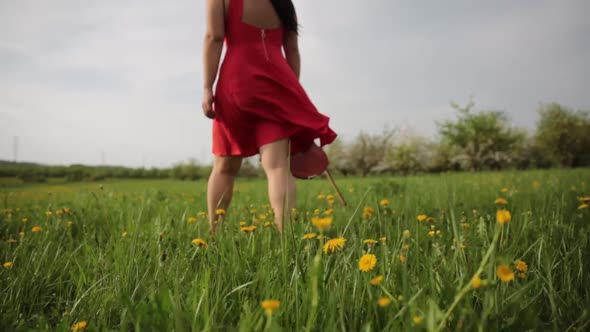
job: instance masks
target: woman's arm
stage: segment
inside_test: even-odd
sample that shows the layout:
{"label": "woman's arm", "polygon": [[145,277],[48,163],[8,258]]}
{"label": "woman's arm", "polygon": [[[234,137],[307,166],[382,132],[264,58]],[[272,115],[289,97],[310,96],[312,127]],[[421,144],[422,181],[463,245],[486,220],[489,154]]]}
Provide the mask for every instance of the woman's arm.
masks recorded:
{"label": "woman's arm", "polygon": [[204,80],[203,85],[204,93],[202,107],[206,116],[213,119],[215,115],[212,107],[213,101],[213,85],[217,76],[218,69],[222,51],[225,32],[225,0],[206,0],[206,30],[203,49],[203,64]]}
{"label": "woman's arm", "polygon": [[288,63],[299,80],[300,74],[301,60],[298,45],[298,36],[296,32],[290,31],[286,31],[283,41],[283,46],[285,54],[286,59]]}

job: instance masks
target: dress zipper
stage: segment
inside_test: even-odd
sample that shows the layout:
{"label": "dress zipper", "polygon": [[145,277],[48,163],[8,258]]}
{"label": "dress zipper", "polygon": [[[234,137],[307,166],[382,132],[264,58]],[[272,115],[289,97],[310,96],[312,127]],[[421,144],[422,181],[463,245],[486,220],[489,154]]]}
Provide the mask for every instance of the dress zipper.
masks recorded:
{"label": "dress zipper", "polygon": [[269,61],[269,57],[268,52],[266,46],[265,40],[266,36],[266,33],[264,29],[261,29],[261,33],[262,45],[264,50],[265,56],[267,61]]}

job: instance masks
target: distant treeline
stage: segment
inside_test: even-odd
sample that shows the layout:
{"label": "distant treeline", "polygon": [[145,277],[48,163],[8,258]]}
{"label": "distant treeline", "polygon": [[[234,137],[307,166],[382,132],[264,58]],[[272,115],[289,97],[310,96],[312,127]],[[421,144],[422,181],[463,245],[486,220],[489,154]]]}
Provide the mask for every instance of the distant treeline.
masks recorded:
{"label": "distant treeline", "polygon": [[[492,110],[474,110],[474,102],[469,102],[465,107],[452,103],[457,113],[456,119],[437,123],[438,133],[437,138],[429,139],[418,133],[405,132],[395,129],[385,130],[378,134],[368,134],[363,131],[351,142],[337,140],[326,148],[330,161],[330,169],[341,175],[401,174],[401,175],[438,172],[563,167],[581,167],[590,166],[590,118],[588,112],[572,110],[556,103],[540,106],[539,117],[535,131],[531,133],[525,130],[511,126],[504,112]],[[166,169],[76,165],[66,166],[54,166],[0,162],[0,177],[17,177],[26,182],[42,182],[50,178],[62,178],[68,181],[100,181],[108,178],[153,179],[170,178],[184,180],[195,180],[207,177],[211,170],[211,165],[200,165],[193,160]],[[242,165],[239,177],[262,177],[264,172],[247,158]]]}

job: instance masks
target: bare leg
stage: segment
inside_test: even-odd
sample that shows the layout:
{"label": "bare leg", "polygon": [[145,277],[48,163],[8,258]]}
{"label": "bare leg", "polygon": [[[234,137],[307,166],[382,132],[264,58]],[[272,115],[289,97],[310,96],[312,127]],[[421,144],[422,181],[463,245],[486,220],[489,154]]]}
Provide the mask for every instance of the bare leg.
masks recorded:
{"label": "bare leg", "polygon": [[[274,212],[275,217],[274,221],[278,231],[282,233],[283,225],[283,217],[290,213],[291,208],[295,206],[295,191],[294,180],[290,172],[288,160],[289,148],[289,143],[288,139],[284,139],[260,146],[261,162],[266,174],[268,182],[268,189],[270,202]],[[288,195],[288,203],[286,200]]]}
{"label": "bare leg", "polygon": [[227,210],[232,198],[234,182],[235,177],[239,170],[242,162],[242,158],[237,156],[215,156],[212,171],[208,183],[207,199],[210,228],[211,233],[215,233],[219,217],[216,213],[217,208]]}

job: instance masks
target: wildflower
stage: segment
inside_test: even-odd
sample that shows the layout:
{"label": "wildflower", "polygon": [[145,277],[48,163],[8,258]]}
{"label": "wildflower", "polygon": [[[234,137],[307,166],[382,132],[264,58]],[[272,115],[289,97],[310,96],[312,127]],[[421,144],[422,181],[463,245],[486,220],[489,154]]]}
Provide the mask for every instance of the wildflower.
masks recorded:
{"label": "wildflower", "polygon": [[526,278],[526,274],[524,272],[520,272],[519,271],[518,276],[520,279],[524,279]]}
{"label": "wildflower", "polygon": [[503,282],[509,282],[513,280],[514,278],[514,273],[512,269],[509,266],[505,265],[499,265],[497,268],[496,273],[499,279]]}
{"label": "wildflower", "polygon": [[19,235],[22,239],[25,235],[25,233],[21,231],[20,233],[19,231]]}
{"label": "wildflower", "polygon": [[226,213],[226,211],[225,210],[220,208],[221,209],[216,209],[215,212],[216,215],[225,215]]}
{"label": "wildflower", "polygon": [[55,211],[55,213],[57,216],[61,216],[63,213],[63,211],[62,210],[59,210]]}
{"label": "wildflower", "polygon": [[362,272],[367,272],[371,270],[376,266],[377,262],[377,257],[373,254],[364,254],[360,259],[358,264],[359,266],[359,270],[364,271]]}
{"label": "wildflower", "polygon": [[509,211],[507,210],[498,210],[496,214],[496,218],[497,222],[501,224],[505,224],[511,221],[511,215]]}
{"label": "wildflower", "polygon": [[261,302],[261,306],[264,310],[267,315],[270,315],[279,308],[280,304],[280,301],[276,300],[272,300],[268,299],[270,300],[265,300]]}
{"label": "wildflower", "polygon": [[308,233],[304,235],[303,238],[304,239],[308,240],[312,239],[316,237],[316,234],[314,233]]}
{"label": "wildflower", "polygon": [[423,317],[415,315],[414,317],[413,315],[413,321],[415,325],[420,325],[422,323],[423,319]]}
{"label": "wildflower", "polygon": [[580,197],[579,200],[580,202],[585,203],[590,203],[590,197]]}
{"label": "wildflower", "polygon": [[367,239],[363,241],[365,244],[372,245],[378,242],[377,240],[371,239]]}
{"label": "wildflower", "polygon": [[259,217],[259,219],[263,221],[267,219],[267,215],[263,214],[260,214]]}
{"label": "wildflower", "polygon": [[317,196],[318,200],[323,200],[327,197],[323,194],[320,194]]}
{"label": "wildflower", "polygon": [[471,287],[475,289],[477,289],[481,287],[482,283],[482,281],[478,274],[471,279]]}
{"label": "wildflower", "polygon": [[256,214],[257,210],[256,208],[251,208],[249,211],[250,214]]}
{"label": "wildflower", "polygon": [[404,238],[408,239],[412,236],[411,235],[410,231],[406,229],[407,230],[402,231],[404,232],[402,233]]}
{"label": "wildflower", "polygon": [[441,233],[441,231],[440,230],[436,230],[436,235],[440,235]]}
{"label": "wildflower", "polygon": [[24,223],[26,223],[28,220],[28,218],[23,218],[20,220]]}
{"label": "wildflower", "polygon": [[528,270],[528,266],[525,262],[521,260],[517,260],[515,263],[515,268],[519,271],[523,272],[527,272]]}
{"label": "wildflower", "polygon": [[124,231],[123,233],[122,231],[122,237],[127,237],[128,233],[129,232]]}
{"label": "wildflower", "polygon": [[312,224],[320,231],[322,231],[330,227],[332,223],[332,218],[328,217],[325,218],[313,217],[311,219]]}
{"label": "wildflower", "polygon": [[383,243],[385,242],[387,238],[385,237],[381,237],[380,236],[379,241]]}
{"label": "wildflower", "polygon": [[368,219],[369,219],[373,216],[374,212],[374,209],[370,207],[365,207],[363,211],[363,218]]}
{"label": "wildflower", "polygon": [[200,238],[196,238],[192,240],[191,243],[196,245],[200,247],[208,247],[208,245],[206,241]]}
{"label": "wildflower", "polygon": [[195,217],[191,217],[193,216],[187,218],[187,220],[188,223],[193,223],[197,222],[197,218]]}
{"label": "wildflower", "polygon": [[345,245],[346,241],[346,239],[342,237],[338,237],[338,238],[331,239],[327,241],[324,245],[323,250],[326,253],[333,253],[335,252],[343,249]]}
{"label": "wildflower", "polygon": [[509,189],[506,187],[505,187],[501,189],[501,192],[504,193],[508,192]]}
{"label": "wildflower", "polygon": [[495,201],[496,204],[504,205],[508,204],[508,201],[506,199],[502,198],[497,198]]}
{"label": "wildflower", "polygon": [[407,258],[405,255],[401,254],[400,253],[399,258],[401,263],[404,264],[406,262]]}
{"label": "wildflower", "polygon": [[370,280],[370,284],[376,286],[380,284],[383,280],[385,278],[381,275],[378,275]]}
{"label": "wildflower", "polygon": [[578,208],[579,210],[586,209],[590,206],[589,205],[585,203],[583,204],[581,204]]}
{"label": "wildflower", "polygon": [[386,307],[390,305],[391,303],[391,299],[387,297],[380,297],[377,302],[380,307]]}
{"label": "wildflower", "polygon": [[4,263],[3,266],[3,267],[8,269],[9,267],[10,269],[13,264],[12,262],[8,261]]}
{"label": "wildflower", "polygon": [[435,232],[436,231],[432,230],[428,232],[428,236],[434,237],[435,233]]}
{"label": "wildflower", "polygon": [[389,201],[387,199],[383,199],[380,201],[380,205],[384,207],[389,205]]}
{"label": "wildflower", "polygon": [[73,221],[67,221],[66,224],[67,227],[71,227],[73,223]]}
{"label": "wildflower", "polygon": [[423,221],[427,219],[427,216],[423,214],[419,215],[417,217],[418,222],[419,221]]}
{"label": "wildflower", "polygon": [[42,231],[42,227],[38,226],[34,226],[33,228],[32,226],[32,231],[33,233],[40,232]]}
{"label": "wildflower", "polygon": [[52,212],[48,210],[48,211],[45,212],[45,215],[48,217],[52,215]]}
{"label": "wildflower", "polygon": [[73,211],[69,208],[65,207],[64,209],[63,207],[63,212],[67,214],[71,214],[72,212]]}
{"label": "wildflower", "polygon": [[197,216],[201,218],[205,218],[206,217],[206,213],[202,211],[201,211],[197,213]]}
{"label": "wildflower", "polygon": [[246,222],[242,221],[240,222],[239,223],[240,227],[242,227],[246,226]]}
{"label": "wildflower", "polygon": [[402,250],[404,251],[408,251],[409,250],[409,246],[410,245],[406,244],[402,246]]}
{"label": "wildflower", "polygon": [[255,231],[257,227],[254,225],[250,225],[252,226],[242,227],[241,228],[241,232],[247,233],[251,233]]}
{"label": "wildflower", "polygon": [[316,208],[317,209],[315,209],[313,214],[316,215],[316,216],[320,214],[320,210]]}
{"label": "wildflower", "polygon": [[330,208],[326,210],[325,210],[323,214],[327,216],[329,216],[333,215],[333,210],[334,209]]}
{"label": "wildflower", "polygon": [[272,226],[272,222],[265,222],[264,225],[264,227],[268,227],[267,228]]}
{"label": "wildflower", "polygon": [[85,331],[87,327],[87,321],[82,321],[75,323],[72,327],[72,332],[76,332]]}
{"label": "wildflower", "polygon": [[334,196],[333,194],[330,194],[326,195],[326,200],[334,200]]}

